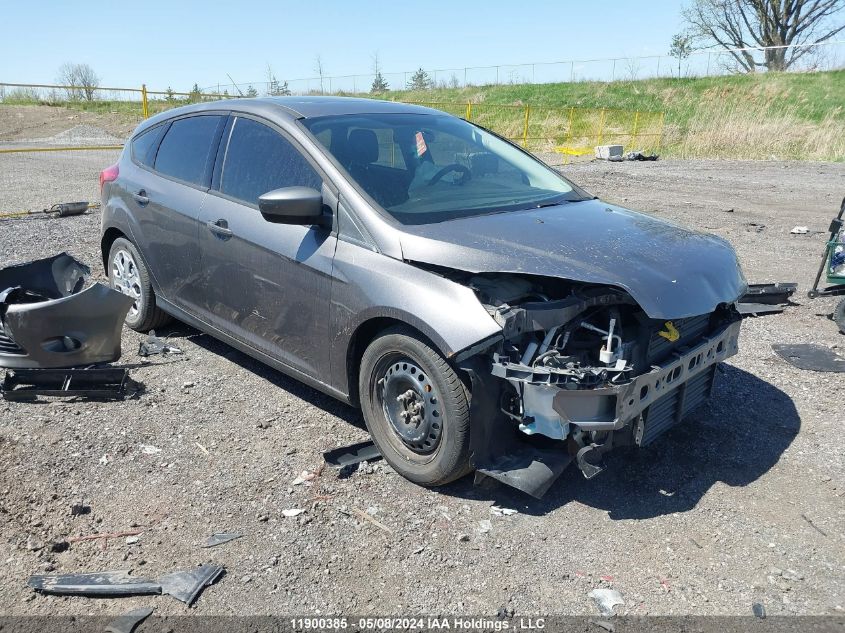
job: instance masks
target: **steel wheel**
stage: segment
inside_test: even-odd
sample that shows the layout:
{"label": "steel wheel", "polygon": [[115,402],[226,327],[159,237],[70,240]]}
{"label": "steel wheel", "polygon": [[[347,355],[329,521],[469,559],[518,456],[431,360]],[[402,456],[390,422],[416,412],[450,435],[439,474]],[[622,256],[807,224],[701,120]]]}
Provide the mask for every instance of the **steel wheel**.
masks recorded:
{"label": "steel wheel", "polygon": [[132,320],[137,319],[139,313],[143,308],[144,299],[140,274],[138,267],[131,253],[124,249],[118,249],[112,258],[111,277],[113,289],[133,298],[134,302],[127,316]]}
{"label": "steel wheel", "polygon": [[400,354],[391,354],[381,359],[374,373],[377,383],[375,391],[381,409],[394,434],[405,447],[419,455],[427,455],[437,450],[441,440],[443,426],[440,395],[436,387],[419,365],[408,357]]}

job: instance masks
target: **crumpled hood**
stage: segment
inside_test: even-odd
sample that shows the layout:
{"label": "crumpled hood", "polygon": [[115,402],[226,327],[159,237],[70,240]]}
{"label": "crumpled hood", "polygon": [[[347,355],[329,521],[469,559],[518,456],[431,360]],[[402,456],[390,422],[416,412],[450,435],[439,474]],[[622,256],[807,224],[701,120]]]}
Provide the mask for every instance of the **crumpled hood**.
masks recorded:
{"label": "crumpled hood", "polygon": [[538,209],[479,216],[426,225],[403,226],[401,242],[404,259],[475,273],[482,272],[517,273],[562,278],[580,282],[611,285],[625,289],[652,319],[675,319],[709,313],[722,303],[732,303],[746,292],[747,285],[733,249],[728,242],[719,237],[689,230],[659,219],[596,200],[587,200]]}

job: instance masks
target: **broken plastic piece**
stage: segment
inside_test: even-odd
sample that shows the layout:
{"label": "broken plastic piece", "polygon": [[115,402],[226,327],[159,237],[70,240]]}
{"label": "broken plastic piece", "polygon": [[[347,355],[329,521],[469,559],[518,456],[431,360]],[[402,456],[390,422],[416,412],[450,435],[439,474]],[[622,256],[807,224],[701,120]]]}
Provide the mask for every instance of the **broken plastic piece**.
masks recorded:
{"label": "broken plastic piece", "polygon": [[475,481],[477,483],[485,477],[490,477],[540,499],[573,459],[566,451],[535,448],[526,444],[516,446],[513,453],[497,457],[493,463],[479,466],[476,471]]}
{"label": "broken plastic piece", "polygon": [[154,609],[147,607],[143,607],[134,609],[117,618],[105,627],[104,631],[107,633],[132,633],[138,625],[153,613]]}
{"label": "broken plastic piece", "polygon": [[189,606],[194,602],[200,593],[205,587],[214,583],[224,571],[223,566],[212,564],[205,564],[188,571],[180,571],[165,575],[160,580],[161,592],[169,595],[183,602]]}
{"label": "broken plastic piece", "polygon": [[785,310],[785,306],[781,305],[774,305],[763,303],[746,303],[738,302],[736,305],[737,311],[744,316],[758,316],[781,313]]}
{"label": "broken plastic piece", "polygon": [[797,289],[797,284],[790,282],[779,282],[768,284],[749,284],[747,292],[737,301],[740,303],[747,303],[770,304],[774,305],[781,304],[787,304],[794,293]]}
{"label": "broken plastic piece", "polygon": [[609,616],[614,615],[614,607],[618,605],[625,605],[624,601],[621,595],[617,590],[604,588],[598,588],[590,592],[589,595],[596,603],[602,615]]}
{"label": "broken plastic piece", "polygon": [[128,378],[128,370],[121,368],[90,368],[88,369],[17,369],[7,371],[4,379],[0,386],[0,391],[4,399],[17,401],[34,399],[38,396],[65,397],[80,397],[103,400],[122,399],[125,395],[125,388]]}
{"label": "broken plastic piece", "polygon": [[151,595],[160,594],[162,590],[160,583],[130,575],[130,570],[73,574],[45,575],[34,575],[30,577],[27,584],[40,593],[60,595],[75,595],[101,597],[115,597],[135,595]]}
{"label": "broken plastic piece", "polygon": [[160,354],[182,354],[181,349],[172,345],[155,335],[155,331],[151,331],[147,338],[139,344],[138,355],[144,357]]}
{"label": "broken plastic piece", "polygon": [[206,548],[215,547],[243,537],[243,534],[239,533],[213,533],[201,547]]}
{"label": "broken plastic piece", "polygon": [[225,571],[221,565],[205,564],[190,570],[170,573],[155,581],[133,577],[128,570],[74,574],[46,575],[34,575],[29,578],[28,585],[40,593],[59,595],[73,595],[97,597],[121,597],[125,596],[167,594],[183,602],[189,606],[194,602],[204,587],[210,585]]}
{"label": "broken plastic piece", "polygon": [[816,344],[772,344],[772,350],[785,361],[800,369],[821,372],[830,372],[841,373],[845,372],[845,358],[843,358],[827,347]]}
{"label": "broken plastic piece", "polygon": [[366,441],[358,443],[324,452],[323,457],[326,463],[331,466],[337,468],[341,468],[356,465],[364,461],[370,462],[381,458],[381,454],[372,441]]}

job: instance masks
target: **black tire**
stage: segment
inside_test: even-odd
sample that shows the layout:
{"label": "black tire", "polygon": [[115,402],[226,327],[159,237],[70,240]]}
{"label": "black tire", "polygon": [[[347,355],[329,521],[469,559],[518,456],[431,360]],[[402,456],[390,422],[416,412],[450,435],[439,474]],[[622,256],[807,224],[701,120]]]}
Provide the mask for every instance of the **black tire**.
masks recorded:
{"label": "black tire", "polygon": [[[365,422],[374,442],[387,462],[401,475],[413,482],[425,486],[443,485],[470,473],[469,452],[470,427],[468,390],[446,360],[431,345],[410,328],[398,327],[388,329],[371,343],[362,356],[359,375],[359,394]],[[395,368],[402,373],[402,381],[413,375],[419,387],[415,402],[424,408],[424,422],[415,429],[431,424],[431,434],[424,437],[423,442],[437,434],[437,442],[423,447],[418,441],[413,449],[408,439],[404,439],[396,429],[397,422],[391,422],[388,406],[407,406],[405,402],[400,405],[392,405],[393,399],[383,397],[397,384],[401,384],[398,374],[389,373]],[[405,422],[405,429],[415,430],[412,417],[410,422]],[[406,371],[400,368],[407,364]]]}
{"label": "black tire", "polygon": [[833,320],[837,325],[839,329],[840,333],[845,334],[845,299],[842,299],[836,306],[833,313]]}
{"label": "black tire", "polygon": [[[110,249],[107,264],[110,287],[136,298],[136,302],[127,314],[125,321],[126,325],[132,329],[141,332],[145,332],[161,327],[170,321],[172,317],[160,309],[156,304],[156,297],[151,284],[148,270],[135,245],[126,238],[116,238]],[[131,285],[126,279],[121,282],[117,259],[122,254],[123,270],[133,270]]]}

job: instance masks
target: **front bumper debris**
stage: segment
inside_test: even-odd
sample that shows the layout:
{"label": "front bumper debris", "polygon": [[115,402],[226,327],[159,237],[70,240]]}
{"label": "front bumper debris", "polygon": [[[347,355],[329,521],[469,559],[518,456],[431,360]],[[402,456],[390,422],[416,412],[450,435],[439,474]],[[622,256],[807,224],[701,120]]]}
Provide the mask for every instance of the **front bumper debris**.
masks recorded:
{"label": "front bumper debris", "polygon": [[97,282],[84,288],[90,269],[67,253],[0,269],[0,367],[19,369],[32,368],[61,368],[78,367],[114,361],[121,355],[120,339],[123,321],[133,302],[131,298]]}

